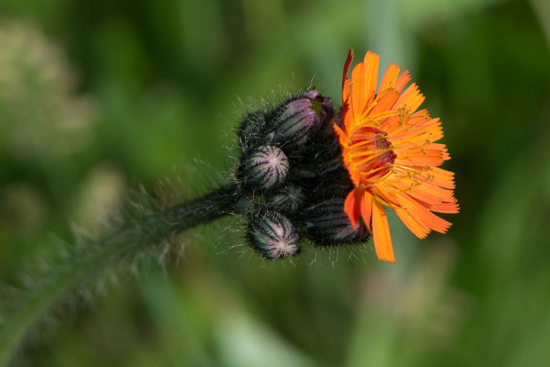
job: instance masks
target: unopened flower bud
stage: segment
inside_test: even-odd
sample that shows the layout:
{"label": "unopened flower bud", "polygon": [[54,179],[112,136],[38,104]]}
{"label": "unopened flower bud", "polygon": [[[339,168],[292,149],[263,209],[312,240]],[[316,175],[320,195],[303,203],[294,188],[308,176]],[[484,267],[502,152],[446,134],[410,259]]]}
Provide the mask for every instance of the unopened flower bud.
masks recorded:
{"label": "unopened flower bud", "polygon": [[305,231],[308,237],[313,240],[316,244],[329,246],[361,242],[365,241],[369,238],[370,234],[366,228],[359,224],[354,228],[344,210],[344,199],[338,198],[334,198],[326,201],[306,209],[304,221],[305,223]]}
{"label": "unopened flower bud", "polygon": [[294,213],[303,207],[307,199],[303,189],[301,187],[293,185],[287,185],[269,200],[273,206],[282,212],[290,214]]}
{"label": "unopened flower bud", "polygon": [[312,90],[302,94],[299,98],[288,103],[283,113],[273,121],[271,126],[272,132],[267,136],[276,143],[282,144],[286,147],[293,147],[305,142],[317,133],[325,121],[331,118],[333,114],[333,108],[328,98],[324,97],[316,90]]}
{"label": "unopened flower bud", "polygon": [[265,114],[260,111],[254,111],[245,116],[242,121],[240,126],[239,137],[239,143],[242,148],[246,151],[262,145],[262,141],[264,138],[261,134],[262,129],[265,129],[266,122],[265,121]]}
{"label": "unopened flower bud", "polygon": [[244,187],[249,190],[270,190],[278,186],[284,182],[287,176],[289,168],[289,163],[287,157],[283,151],[277,147],[266,145],[255,149],[245,155],[238,169],[237,178],[242,182]]}
{"label": "unopened flower bud", "polygon": [[264,210],[252,217],[251,221],[249,222],[247,235],[250,245],[259,252],[262,257],[266,259],[284,259],[298,254],[300,250],[299,244],[299,236],[290,220],[283,215],[277,212]]}

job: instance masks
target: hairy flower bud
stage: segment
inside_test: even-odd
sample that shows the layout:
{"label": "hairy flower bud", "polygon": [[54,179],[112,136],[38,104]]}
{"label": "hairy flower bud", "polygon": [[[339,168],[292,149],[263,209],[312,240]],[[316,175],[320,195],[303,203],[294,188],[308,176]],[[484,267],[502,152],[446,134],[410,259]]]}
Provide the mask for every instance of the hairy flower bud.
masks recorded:
{"label": "hairy flower bud", "polygon": [[262,134],[265,129],[266,123],[265,119],[266,117],[265,111],[257,111],[251,112],[245,116],[244,116],[240,126],[240,130],[238,134],[239,138],[239,144],[241,148],[245,151],[253,149],[265,143],[265,138]]}
{"label": "hairy flower bud", "polygon": [[271,124],[271,130],[269,137],[274,142],[289,147],[294,147],[304,143],[318,132],[324,122],[331,118],[333,114],[333,108],[328,98],[324,97],[316,90],[312,90],[302,94],[299,98],[289,102],[284,110]]}
{"label": "hairy flower bud", "polygon": [[320,203],[305,210],[305,231],[308,237],[313,240],[316,244],[329,246],[353,243],[366,241],[369,238],[370,234],[364,226],[358,224],[354,229],[347,215],[344,211],[344,199],[338,198],[334,198]]}
{"label": "hairy flower bud", "polygon": [[270,199],[270,203],[276,208],[281,211],[285,213],[290,214],[294,213],[303,207],[307,199],[306,195],[301,187],[294,185],[287,185],[282,189],[275,195]]}
{"label": "hairy flower bud", "polygon": [[299,244],[299,236],[290,220],[283,215],[274,211],[262,210],[261,212],[253,216],[249,223],[248,228],[247,237],[251,246],[258,251],[263,258],[268,259],[284,259],[298,254],[300,250]]}
{"label": "hairy flower bud", "polygon": [[273,146],[265,145],[251,151],[245,155],[237,171],[237,178],[242,182],[244,187],[248,190],[270,190],[277,187],[285,181],[289,168],[289,164],[286,154],[280,149]]}

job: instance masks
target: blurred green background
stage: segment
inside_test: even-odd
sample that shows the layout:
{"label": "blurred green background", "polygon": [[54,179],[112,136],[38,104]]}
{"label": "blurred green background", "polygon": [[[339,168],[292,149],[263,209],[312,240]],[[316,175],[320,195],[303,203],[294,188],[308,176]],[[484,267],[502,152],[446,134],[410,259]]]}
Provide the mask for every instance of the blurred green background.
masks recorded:
{"label": "blurred green background", "polygon": [[443,168],[455,171],[461,214],[445,217],[454,223],[447,235],[433,234],[420,242],[394,217],[390,218],[397,263],[393,265],[377,261],[370,242],[361,253],[321,251],[290,262],[265,264],[244,247],[240,224],[232,219],[202,228],[186,236],[183,258],[140,271],[138,276],[110,281],[91,306],[61,315],[55,331],[32,349],[30,366],[372,366],[550,366],[550,3],[545,0],[265,0],[1,0],[0,11],[0,281],[14,284],[32,263],[45,262],[61,240],[71,243],[74,226],[98,234],[110,210],[116,210],[134,188],[153,191],[160,178],[184,182],[180,193],[188,198],[207,191],[231,165],[232,131],[246,106],[311,84],[338,103],[342,68],[349,47],[359,56],[370,49],[381,54],[382,68],[393,60],[410,71],[426,97],[425,108],[442,119],[446,143],[453,158]]}

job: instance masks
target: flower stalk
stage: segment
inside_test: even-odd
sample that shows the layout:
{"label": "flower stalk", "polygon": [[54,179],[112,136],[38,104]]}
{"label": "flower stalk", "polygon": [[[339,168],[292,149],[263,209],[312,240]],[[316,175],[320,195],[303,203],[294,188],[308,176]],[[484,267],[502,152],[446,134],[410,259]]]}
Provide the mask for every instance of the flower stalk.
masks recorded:
{"label": "flower stalk", "polygon": [[8,366],[15,351],[19,348],[27,333],[35,325],[54,307],[57,302],[73,289],[88,282],[109,267],[160,244],[165,240],[187,229],[213,221],[231,213],[240,212],[245,207],[236,193],[235,184],[229,184],[213,192],[188,202],[170,208],[163,212],[146,216],[137,222],[101,239],[65,260],[62,264],[51,269],[30,289],[14,310],[3,326],[0,332],[0,366]]}

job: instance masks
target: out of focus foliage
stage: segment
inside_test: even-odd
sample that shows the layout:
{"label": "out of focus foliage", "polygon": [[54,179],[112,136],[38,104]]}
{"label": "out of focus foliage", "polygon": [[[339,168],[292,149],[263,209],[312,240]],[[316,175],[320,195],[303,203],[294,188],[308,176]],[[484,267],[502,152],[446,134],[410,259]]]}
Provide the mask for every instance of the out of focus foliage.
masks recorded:
{"label": "out of focus foliage", "polygon": [[231,169],[232,132],[246,105],[312,84],[338,103],[342,67],[349,47],[359,55],[370,49],[410,70],[424,95],[431,115],[441,117],[452,160],[444,167],[457,173],[457,191],[462,213],[446,218],[455,223],[447,235],[434,234],[419,242],[394,217],[391,224],[397,261],[395,265],[377,262],[370,243],[362,254],[323,252],[290,262],[264,264],[243,246],[239,224],[230,220],[200,229],[184,239],[187,245],[182,258],[143,271],[134,279],[113,279],[93,307],[60,314],[57,329],[31,350],[32,366],[392,366],[550,366],[550,179],[550,6],[543,0],[342,0],[200,0],[137,1],[117,0],[2,0],[0,8],[0,280],[14,285],[25,276],[29,261],[47,268],[48,257],[59,252],[59,242],[71,243],[73,225],[98,234],[111,212],[127,199],[129,188],[153,191],[160,178],[185,181],[181,194],[189,198],[215,186],[217,173]]}

